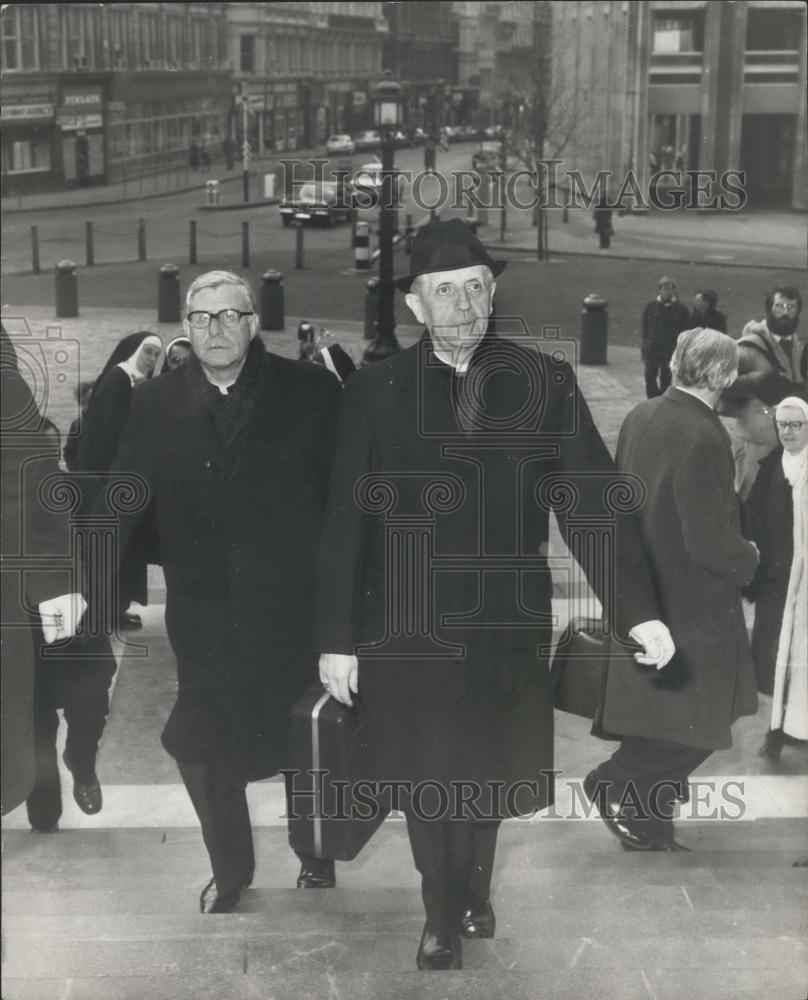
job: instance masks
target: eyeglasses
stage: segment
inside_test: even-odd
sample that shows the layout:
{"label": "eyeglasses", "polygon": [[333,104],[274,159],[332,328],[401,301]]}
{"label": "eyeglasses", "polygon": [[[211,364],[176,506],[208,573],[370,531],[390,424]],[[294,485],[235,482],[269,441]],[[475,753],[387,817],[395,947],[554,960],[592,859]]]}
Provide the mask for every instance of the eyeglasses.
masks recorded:
{"label": "eyeglasses", "polygon": [[220,326],[226,328],[232,328],[238,326],[242,318],[254,315],[254,311],[241,311],[234,309],[224,309],[215,314],[207,311],[197,310],[189,312],[186,317],[189,325],[195,329],[207,329],[210,325],[211,321],[215,318]]}
{"label": "eyeglasses", "polygon": [[788,430],[799,431],[808,421],[783,421],[777,420],[776,425],[779,430],[784,431]]}
{"label": "eyeglasses", "polygon": [[798,304],[794,301],[775,301],[770,308],[774,312],[783,312],[791,314],[797,314],[799,310]]}

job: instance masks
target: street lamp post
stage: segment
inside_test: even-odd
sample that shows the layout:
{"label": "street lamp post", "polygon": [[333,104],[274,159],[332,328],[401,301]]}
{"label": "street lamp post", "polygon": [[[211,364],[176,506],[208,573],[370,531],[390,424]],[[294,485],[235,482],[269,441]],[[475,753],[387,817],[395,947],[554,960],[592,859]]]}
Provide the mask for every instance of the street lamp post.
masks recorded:
{"label": "street lamp post", "polygon": [[373,362],[388,358],[400,349],[395,335],[393,242],[398,192],[394,169],[395,135],[401,124],[402,112],[402,96],[400,86],[388,77],[376,87],[374,98],[374,122],[382,137],[382,181],[379,214],[380,238],[378,307],[378,335],[365,351],[364,362]]}

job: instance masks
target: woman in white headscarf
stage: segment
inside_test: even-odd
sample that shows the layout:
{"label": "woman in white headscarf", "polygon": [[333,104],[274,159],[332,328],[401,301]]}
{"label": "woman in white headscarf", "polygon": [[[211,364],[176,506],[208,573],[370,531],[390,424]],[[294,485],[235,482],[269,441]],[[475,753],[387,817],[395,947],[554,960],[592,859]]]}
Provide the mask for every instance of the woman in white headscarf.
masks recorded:
{"label": "woman in white headscarf", "polygon": [[[761,562],[751,595],[757,604],[753,643],[759,680],[771,669],[772,719],[761,754],[771,760],[778,760],[785,740],[808,740],[808,403],[800,397],[789,396],[774,411],[780,446],[761,462],[760,472],[748,500],[751,533],[761,549]],[[759,685],[764,692],[768,684]]]}

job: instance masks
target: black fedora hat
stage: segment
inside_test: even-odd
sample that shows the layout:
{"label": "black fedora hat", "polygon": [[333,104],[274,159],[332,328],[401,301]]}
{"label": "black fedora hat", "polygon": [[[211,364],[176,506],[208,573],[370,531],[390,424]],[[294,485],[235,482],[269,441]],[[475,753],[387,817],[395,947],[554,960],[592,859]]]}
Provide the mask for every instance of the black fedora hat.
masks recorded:
{"label": "black fedora hat", "polygon": [[410,274],[396,279],[395,284],[400,291],[408,292],[414,279],[419,275],[466,268],[477,265],[488,266],[495,277],[506,268],[507,261],[493,260],[467,224],[458,217],[447,221],[433,221],[422,227],[413,240],[410,257]]}

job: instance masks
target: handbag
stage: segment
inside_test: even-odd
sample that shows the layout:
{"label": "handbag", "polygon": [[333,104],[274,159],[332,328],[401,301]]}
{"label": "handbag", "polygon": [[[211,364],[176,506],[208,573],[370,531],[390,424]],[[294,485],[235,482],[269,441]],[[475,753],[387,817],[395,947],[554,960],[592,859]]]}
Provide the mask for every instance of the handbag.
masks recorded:
{"label": "handbag", "polygon": [[573,618],[560,638],[553,655],[550,671],[550,681],[555,708],[595,721],[602,702],[609,666],[619,661],[629,661],[632,667],[636,667],[633,652],[642,648],[638,645],[622,645],[604,627],[604,623],[599,619]]}

